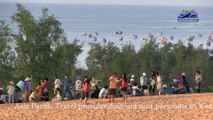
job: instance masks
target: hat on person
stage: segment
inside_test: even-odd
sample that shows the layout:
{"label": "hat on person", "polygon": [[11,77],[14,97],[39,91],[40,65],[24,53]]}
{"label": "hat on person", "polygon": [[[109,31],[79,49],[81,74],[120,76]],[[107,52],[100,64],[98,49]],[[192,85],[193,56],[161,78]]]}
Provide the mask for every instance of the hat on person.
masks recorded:
{"label": "hat on person", "polygon": [[24,80],[26,81],[30,81],[32,79],[28,77]]}
{"label": "hat on person", "polygon": [[183,71],[182,76],[186,76],[186,73],[184,72]]}
{"label": "hat on person", "polygon": [[146,74],[147,73],[143,72],[143,76],[146,76]]}
{"label": "hat on person", "polygon": [[136,80],[133,78],[131,78],[130,81],[133,82]]}
{"label": "hat on person", "polygon": [[164,88],[167,88],[167,85],[165,84],[161,86]]}
{"label": "hat on person", "polygon": [[14,82],[13,81],[9,81],[9,85],[10,84],[14,85]]}

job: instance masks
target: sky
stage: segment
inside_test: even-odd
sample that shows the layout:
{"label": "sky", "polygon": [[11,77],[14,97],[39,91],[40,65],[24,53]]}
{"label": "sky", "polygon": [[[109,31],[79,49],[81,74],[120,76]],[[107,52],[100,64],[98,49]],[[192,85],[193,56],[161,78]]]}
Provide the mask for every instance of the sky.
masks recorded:
{"label": "sky", "polygon": [[213,6],[213,0],[0,0],[0,3],[4,2],[8,3],[47,3],[64,4],[98,4],[110,4],[133,5],[160,5],[183,6]]}

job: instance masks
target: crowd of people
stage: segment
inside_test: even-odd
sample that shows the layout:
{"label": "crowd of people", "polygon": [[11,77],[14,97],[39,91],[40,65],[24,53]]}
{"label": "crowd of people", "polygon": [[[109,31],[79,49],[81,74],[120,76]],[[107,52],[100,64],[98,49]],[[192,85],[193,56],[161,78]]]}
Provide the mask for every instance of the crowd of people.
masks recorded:
{"label": "crowd of people", "polygon": [[[135,75],[131,75],[130,79],[128,79],[126,73],[122,73],[120,77],[114,72],[109,78],[109,82],[103,88],[99,88],[98,84],[91,84],[91,79],[87,76],[82,79],[78,76],[74,84],[75,84],[74,89],[72,86],[72,81],[67,74],[64,75],[64,79],[61,81],[58,76],[55,78],[54,85],[54,96],[51,101],[58,101],[70,99],[81,99],[81,104],[87,104],[87,100],[90,98],[95,99],[108,99],[109,102],[114,102],[115,97],[122,97],[124,102],[126,102],[128,97],[137,96],[153,95],[178,94],[183,94],[192,92],[192,89],[189,84],[186,78],[186,74],[184,72],[179,76],[173,80],[171,84],[167,87],[162,76],[157,72],[152,71],[149,76],[143,71],[142,75],[139,80],[135,80]],[[45,77],[39,81],[37,85],[33,90],[32,85],[33,81],[32,75],[26,77],[24,81],[20,81],[15,85],[13,81],[9,81],[7,88],[7,95],[3,95],[1,87],[0,90],[0,95],[1,97],[0,102],[2,103],[9,102],[7,103],[22,102],[29,102],[46,101],[50,101],[49,92],[51,89],[49,89],[49,78]],[[196,71],[195,80],[195,89],[197,93],[201,93],[201,85],[202,77],[200,71]]]}

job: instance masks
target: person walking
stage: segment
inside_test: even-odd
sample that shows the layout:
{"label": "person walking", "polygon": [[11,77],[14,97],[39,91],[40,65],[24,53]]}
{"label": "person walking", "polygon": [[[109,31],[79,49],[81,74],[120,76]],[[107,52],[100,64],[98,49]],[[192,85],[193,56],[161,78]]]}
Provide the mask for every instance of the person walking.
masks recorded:
{"label": "person walking", "polygon": [[8,86],[7,86],[9,98],[9,103],[14,103],[14,94],[15,86],[13,81],[10,81]]}
{"label": "person walking", "polygon": [[65,74],[63,82],[64,87],[63,92],[64,92],[64,96],[62,97],[67,98],[72,98],[71,90],[70,86],[71,88],[71,84],[72,82],[69,78],[67,74]]}
{"label": "person walking", "polygon": [[123,73],[121,76],[120,82],[121,81],[122,82],[121,85],[121,92],[123,97],[123,101],[126,102],[127,102],[127,88],[128,84],[127,86],[127,80],[126,73]]}
{"label": "person walking", "polygon": [[149,91],[151,95],[154,95],[156,86],[156,75],[154,71],[151,72],[150,80],[150,84]]}
{"label": "person walking", "polygon": [[143,91],[144,93],[144,89],[145,91],[148,87],[147,86],[147,76],[145,72],[143,72],[143,74],[140,78],[140,83]]}
{"label": "person walking", "polygon": [[162,91],[163,79],[161,75],[157,72],[156,73],[157,87],[158,95],[161,95]]}
{"label": "person walking", "polygon": [[110,77],[109,80],[110,84],[109,82],[109,88],[108,92],[109,96],[109,102],[114,102],[114,98],[116,95],[116,86],[118,81],[119,83],[119,81],[117,77],[117,73],[113,73]]}

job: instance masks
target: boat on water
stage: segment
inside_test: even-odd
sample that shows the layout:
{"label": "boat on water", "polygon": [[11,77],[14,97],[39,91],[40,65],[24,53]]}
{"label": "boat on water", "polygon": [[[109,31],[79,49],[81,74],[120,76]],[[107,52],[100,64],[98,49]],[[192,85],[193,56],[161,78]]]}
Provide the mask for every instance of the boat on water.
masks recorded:
{"label": "boat on water", "polygon": [[114,34],[117,35],[122,35],[124,33],[120,30],[116,31],[114,31]]}
{"label": "boat on water", "polygon": [[119,41],[123,41],[123,37],[122,35],[119,39]]}
{"label": "boat on water", "polygon": [[132,33],[129,37],[133,39],[138,39],[138,35],[133,34]]}
{"label": "boat on water", "polygon": [[170,40],[173,40],[174,38],[174,36],[172,34],[170,37]]}
{"label": "boat on water", "polygon": [[192,35],[187,37],[187,41],[191,42],[192,41],[195,39],[195,36]]}
{"label": "boat on water", "polygon": [[203,36],[202,33],[200,33],[196,36],[201,37]]}

